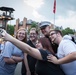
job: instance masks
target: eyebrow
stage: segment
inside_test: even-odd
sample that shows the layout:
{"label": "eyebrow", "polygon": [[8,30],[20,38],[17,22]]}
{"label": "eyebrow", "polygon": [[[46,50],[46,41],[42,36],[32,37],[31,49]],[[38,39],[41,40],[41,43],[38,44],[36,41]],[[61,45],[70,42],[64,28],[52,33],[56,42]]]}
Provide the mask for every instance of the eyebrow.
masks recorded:
{"label": "eyebrow", "polygon": [[57,34],[54,32],[49,34],[52,36],[53,34]]}

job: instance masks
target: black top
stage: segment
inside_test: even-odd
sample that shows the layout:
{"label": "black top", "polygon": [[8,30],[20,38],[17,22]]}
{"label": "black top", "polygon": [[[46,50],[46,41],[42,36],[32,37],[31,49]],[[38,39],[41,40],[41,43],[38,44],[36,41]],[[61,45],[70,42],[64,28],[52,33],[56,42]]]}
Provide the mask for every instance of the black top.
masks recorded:
{"label": "black top", "polygon": [[50,52],[46,50],[47,51],[43,50],[39,49],[41,50],[39,50],[43,59],[44,60],[38,60],[36,67],[36,71],[38,75],[65,75],[63,71],[61,69],[59,65],[56,65],[52,63],[47,61],[47,55],[51,53]]}
{"label": "black top", "polygon": [[[37,59],[34,58],[29,55],[27,55],[28,64],[29,66],[30,72],[34,72],[35,70],[35,66]],[[22,75],[26,75],[26,69],[23,61],[22,63],[22,70],[21,68]],[[32,40],[28,40],[27,43],[29,45],[34,48],[36,48],[32,42],[30,41]]]}
{"label": "black top", "polygon": [[[33,72],[35,71],[35,66],[37,59],[34,58],[29,55],[27,55],[28,63],[30,71]],[[29,45],[34,48],[36,48],[34,44],[29,40],[27,43]]]}

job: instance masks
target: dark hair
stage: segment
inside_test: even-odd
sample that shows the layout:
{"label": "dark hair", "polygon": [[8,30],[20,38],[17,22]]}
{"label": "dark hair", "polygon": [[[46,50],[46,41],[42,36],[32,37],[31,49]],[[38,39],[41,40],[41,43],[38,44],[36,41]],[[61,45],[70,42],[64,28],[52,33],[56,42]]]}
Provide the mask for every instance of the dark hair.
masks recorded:
{"label": "dark hair", "polygon": [[41,43],[43,47],[44,48],[51,52],[53,55],[54,53],[54,52],[52,48],[48,39],[49,38],[43,37],[38,40],[41,42]]}
{"label": "dark hair", "polygon": [[55,30],[57,29],[53,30],[50,30],[50,32],[53,31],[56,33],[60,33],[61,36],[63,36],[62,32],[59,30]]}

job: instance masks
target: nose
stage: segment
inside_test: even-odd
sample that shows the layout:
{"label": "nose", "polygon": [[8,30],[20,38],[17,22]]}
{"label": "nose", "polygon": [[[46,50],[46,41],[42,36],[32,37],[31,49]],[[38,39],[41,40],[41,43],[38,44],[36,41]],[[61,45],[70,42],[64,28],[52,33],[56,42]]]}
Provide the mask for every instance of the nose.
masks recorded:
{"label": "nose", "polygon": [[24,36],[24,34],[20,34],[20,36]]}

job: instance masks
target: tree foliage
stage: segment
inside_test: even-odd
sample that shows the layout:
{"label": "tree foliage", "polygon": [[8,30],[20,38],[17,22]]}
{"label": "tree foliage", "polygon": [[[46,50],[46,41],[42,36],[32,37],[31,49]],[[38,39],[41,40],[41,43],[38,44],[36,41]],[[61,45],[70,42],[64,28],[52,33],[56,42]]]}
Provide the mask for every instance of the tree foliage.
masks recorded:
{"label": "tree foliage", "polygon": [[7,32],[11,35],[15,34],[14,33],[14,26],[12,25],[7,25]]}
{"label": "tree foliage", "polygon": [[28,31],[28,35],[29,33],[29,32],[31,28],[35,28],[38,29],[38,27],[37,22],[32,22],[30,29]]}
{"label": "tree foliage", "polygon": [[68,27],[62,30],[63,35],[70,34],[74,34],[75,32],[75,30],[71,29]]}
{"label": "tree foliage", "polygon": [[36,22],[32,22],[31,27],[31,28],[35,27],[36,28],[37,27],[37,23]]}

